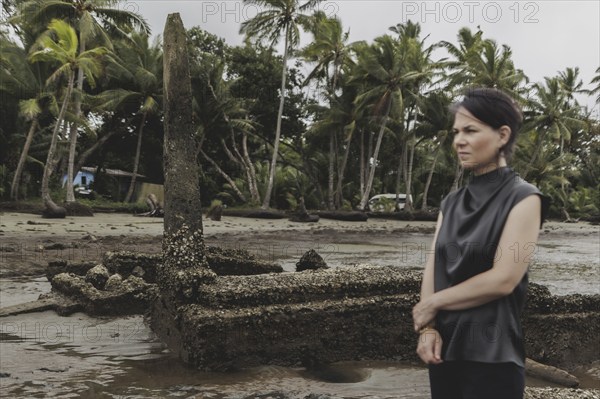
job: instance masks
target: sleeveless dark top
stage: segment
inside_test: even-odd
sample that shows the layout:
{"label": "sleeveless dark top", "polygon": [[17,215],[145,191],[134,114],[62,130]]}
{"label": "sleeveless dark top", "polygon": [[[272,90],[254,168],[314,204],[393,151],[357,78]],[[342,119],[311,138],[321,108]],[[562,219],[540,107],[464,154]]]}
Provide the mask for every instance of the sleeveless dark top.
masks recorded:
{"label": "sleeveless dark top", "polygon": [[[535,194],[542,198],[542,222],[545,217],[550,201],[536,187],[524,181],[510,167],[502,167],[484,174],[472,177],[468,185],[447,195],[440,204],[443,220],[437,238],[435,251],[434,286],[435,292],[451,287],[492,268],[496,251],[507,217],[514,206],[527,196]],[[527,293],[528,275],[526,274],[511,294],[476,307],[458,311],[439,311],[436,317],[436,327],[443,338],[442,360],[465,360],[492,363],[513,362],[524,368],[525,357],[522,331],[520,319]],[[531,253],[519,244],[520,257]],[[516,256],[514,252],[497,256]]]}

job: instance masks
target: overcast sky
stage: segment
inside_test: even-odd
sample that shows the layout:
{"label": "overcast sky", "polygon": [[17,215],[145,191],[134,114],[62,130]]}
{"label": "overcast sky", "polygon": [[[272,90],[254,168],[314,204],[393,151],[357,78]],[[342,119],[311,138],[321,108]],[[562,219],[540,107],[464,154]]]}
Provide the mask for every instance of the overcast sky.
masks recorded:
{"label": "overcast sky", "polygon": [[[476,31],[478,24],[484,32],[484,36],[511,47],[516,67],[524,70],[532,81],[542,81],[544,76],[552,76],[568,67],[579,67],[581,77],[587,87],[600,63],[600,0],[553,1],[409,1],[389,0],[385,1],[351,0],[334,1],[324,0],[318,7],[329,15],[337,15],[341,20],[345,30],[350,30],[350,41],[363,40],[369,41],[387,32],[389,27],[410,20],[421,23],[423,37],[429,35],[428,44],[443,40],[455,43],[459,29],[466,26]],[[241,44],[243,37],[238,33],[241,22],[253,17],[260,10],[236,0],[222,1],[190,0],[139,0],[125,2],[120,6],[141,13],[151,26],[153,35],[162,34],[167,14],[179,11],[186,28],[197,26],[225,39],[228,43],[234,45]],[[310,39],[310,35],[304,34],[305,42]],[[587,102],[590,107],[594,102]]]}

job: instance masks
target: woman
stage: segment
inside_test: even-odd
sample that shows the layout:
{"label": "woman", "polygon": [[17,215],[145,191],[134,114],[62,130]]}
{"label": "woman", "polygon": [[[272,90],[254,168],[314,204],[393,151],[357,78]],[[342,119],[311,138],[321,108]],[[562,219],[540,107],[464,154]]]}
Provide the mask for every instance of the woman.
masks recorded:
{"label": "woman", "polygon": [[528,262],[536,247],[539,230],[548,206],[548,199],[534,186],[521,179],[507,164],[512,154],[518,131],[522,123],[522,112],[509,96],[495,89],[472,89],[452,110],[455,116],[453,146],[464,169],[470,170],[472,175],[468,185],[447,195],[442,202],[433,243],[434,255],[427,260],[423,277],[420,302],[413,309],[414,328],[419,334],[417,353],[424,362],[428,363],[432,398],[487,398],[511,399],[523,397],[525,356],[520,318],[526,295]]}

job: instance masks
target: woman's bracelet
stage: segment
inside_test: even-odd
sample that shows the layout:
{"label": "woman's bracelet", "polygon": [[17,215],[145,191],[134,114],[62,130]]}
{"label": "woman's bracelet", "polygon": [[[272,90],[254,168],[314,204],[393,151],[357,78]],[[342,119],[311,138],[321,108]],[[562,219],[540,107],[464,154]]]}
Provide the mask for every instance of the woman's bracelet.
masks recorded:
{"label": "woman's bracelet", "polygon": [[418,333],[420,335],[426,332],[431,330],[432,331],[437,331],[432,326],[428,325],[420,329]]}

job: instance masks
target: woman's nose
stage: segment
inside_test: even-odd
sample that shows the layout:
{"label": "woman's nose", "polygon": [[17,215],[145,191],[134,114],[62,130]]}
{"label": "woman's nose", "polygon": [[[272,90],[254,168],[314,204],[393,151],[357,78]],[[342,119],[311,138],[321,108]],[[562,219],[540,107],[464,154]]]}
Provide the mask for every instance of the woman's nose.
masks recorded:
{"label": "woman's nose", "polygon": [[454,135],[454,137],[453,141],[455,146],[460,146],[465,144],[464,136],[462,133],[458,132]]}

